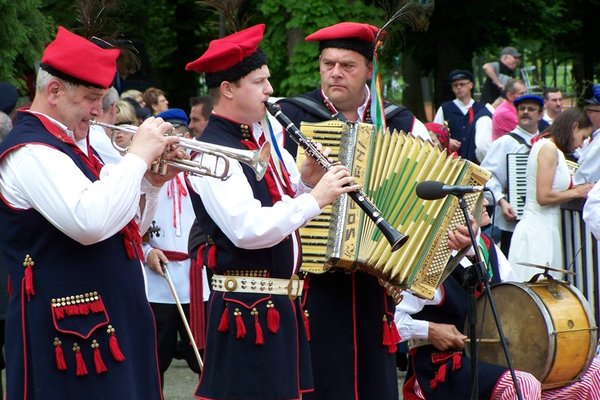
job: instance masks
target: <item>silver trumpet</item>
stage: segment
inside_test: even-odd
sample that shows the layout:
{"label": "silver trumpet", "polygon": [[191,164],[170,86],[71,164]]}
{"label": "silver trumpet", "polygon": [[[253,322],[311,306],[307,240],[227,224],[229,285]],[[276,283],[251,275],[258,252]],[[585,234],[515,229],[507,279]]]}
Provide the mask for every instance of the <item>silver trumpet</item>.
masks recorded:
{"label": "silver trumpet", "polygon": [[[179,147],[199,153],[195,160],[179,159],[166,160],[164,154],[150,166],[151,171],[165,175],[168,166],[187,172],[192,175],[213,177],[222,180],[227,180],[229,176],[229,163],[230,159],[241,162],[249,166],[254,170],[257,180],[261,180],[266,172],[270,157],[270,142],[265,142],[258,150],[246,150],[208,143],[181,137],[179,141]],[[115,142],[116,133],[120,131],[134,135],[138,127],[131,125],[114,125],[92,120],[90,124],[99,126],[111,130],[111,140],[113,147],[123,154],[129,149],[118,146]],[[214,157],[212,162],[205,164],[203,159],[206,155]]]}

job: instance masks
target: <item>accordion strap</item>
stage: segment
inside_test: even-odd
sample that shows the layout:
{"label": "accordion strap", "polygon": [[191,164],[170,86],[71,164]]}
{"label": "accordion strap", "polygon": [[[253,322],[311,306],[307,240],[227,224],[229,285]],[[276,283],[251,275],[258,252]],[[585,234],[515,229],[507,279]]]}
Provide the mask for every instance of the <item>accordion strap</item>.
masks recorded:
{"label": "accordion strap", "polygon": [[297,106],[303,110],[312,114],[318,117],[326,119],[326,120],[333,119],[334,117],[329,110],[320,103],[309,97],[304,95],[300,95],[302,96],[298,96],[287,98],[285,100]]}
{"label": "accordion strap", "polygon": [[512,132],[510,132],[509,135],[515,140],[521,144],[525,145],[528,149],[531,149],[532,146],[522,137]]}
{"label": "accordion strap", "polygon": [[[324,105],[310,97],[304,95],[292,97],[284,99],[295,105],[303,110],[321,118],[327,119],[338,119],[345,120],[341,114],[333,115],[331,113]],[[406,107],[392,104],[387,104],[384,109],[384,114],[387,119],[393,118],[395,116],[406,109]]]}

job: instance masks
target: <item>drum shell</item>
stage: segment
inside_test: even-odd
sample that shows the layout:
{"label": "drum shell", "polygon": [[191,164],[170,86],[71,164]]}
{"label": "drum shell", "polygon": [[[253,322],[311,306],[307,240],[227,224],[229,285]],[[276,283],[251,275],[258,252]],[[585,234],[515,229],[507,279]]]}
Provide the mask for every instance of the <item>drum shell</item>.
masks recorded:
{"label": "drum shell", "polygon": [[[514,368],[531,373],[541,382],[543,389],[560,387],[577,380],[589,365],[595,353],[597,342],[596,322],[588,302],[575,287],[565,282],[544,279],[534,283],[507,282],[493,286],[491,291],[507,342]],[[481,296],[477,302],[478,321],[482,323],[477,335],[482,338],[493,339],[499,338],[498,331],[486,296]],[[497,343],[481,343],[479,347],[479,360],[487,362],[508,366],[499,342]]]}

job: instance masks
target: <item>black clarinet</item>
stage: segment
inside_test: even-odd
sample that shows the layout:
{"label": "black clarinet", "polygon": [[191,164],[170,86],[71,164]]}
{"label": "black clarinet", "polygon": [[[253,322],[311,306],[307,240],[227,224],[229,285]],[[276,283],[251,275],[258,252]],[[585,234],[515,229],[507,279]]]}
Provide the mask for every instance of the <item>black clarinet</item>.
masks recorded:
{"label": "black clarinet", "polygon": [[[377,207],[367,196],[361,188],[356,191],[347,193],[359,206],[375,224],[390,244],[393,252],[401,248],[408,240],[408,236],[400,232],[393,227],[381,216],[381,212]],[[318,149],[314,142],[305,136],[285,114],[273,103],[265,102],[268,112],[278,120],[290,135],[291,139],[295,141],[309,155],[314,158],[321,167],[328,172],[333,165]]]}

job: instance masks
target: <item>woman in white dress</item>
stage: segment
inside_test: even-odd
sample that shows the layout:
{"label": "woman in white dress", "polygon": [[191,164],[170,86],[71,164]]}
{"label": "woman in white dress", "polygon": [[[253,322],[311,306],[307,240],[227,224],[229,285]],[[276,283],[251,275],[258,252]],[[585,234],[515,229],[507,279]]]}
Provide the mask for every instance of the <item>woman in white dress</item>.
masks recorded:
{"label": "woman in white dress", "polygon": [[[520,281],[529,280],[533,275],[543,271],[520,265],[520,263],[530,263],[564,269],[562,250],[560,212],[560,204],[578,198],[584,198],[594,185],[588,184],[573,186],[571,180],[571,174],[567,165],[564,154],[571,152],[582,144],[583,139],[591,134],[592,127],[591,122],[585,113],[576,107],[561,113],[550,127],[549,132],[537,140],[532,147],[528,160],[526,174],[527,191],[523,217],[516,226],[512,240],[508,259]],[[562,278],[562,274],[552,273],[555,277]]]}

